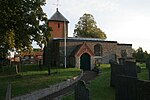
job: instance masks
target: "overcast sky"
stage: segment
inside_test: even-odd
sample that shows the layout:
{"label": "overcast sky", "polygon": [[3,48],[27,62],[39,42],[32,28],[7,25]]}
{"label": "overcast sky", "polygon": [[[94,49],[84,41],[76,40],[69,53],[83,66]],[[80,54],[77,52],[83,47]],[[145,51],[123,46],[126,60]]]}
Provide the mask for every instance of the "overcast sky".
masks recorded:
{"label": "overcast sky", "polygon": [[[69,26],[69,36],[72,36],[75,25],[79,20],[79,19],[84,13],[88,13],[93,15],[98,27],[103,31],[105,32],[107,36],[107,40],[113,41],[117,41],[120,43],[126,43],[133,44],[133,48],[138,49],[136,48],[141,47],[149,52],[150,52],[150,35],[149,37],[150,31],[150,0],[59,0],[59,4],[62,6],[59,6],[59,11],[70,21]],[[47,15],[49,19],[56,11],[57,6],[53,4],[57,4],[57,0],[47,0],[47,4],[43,8]]]}

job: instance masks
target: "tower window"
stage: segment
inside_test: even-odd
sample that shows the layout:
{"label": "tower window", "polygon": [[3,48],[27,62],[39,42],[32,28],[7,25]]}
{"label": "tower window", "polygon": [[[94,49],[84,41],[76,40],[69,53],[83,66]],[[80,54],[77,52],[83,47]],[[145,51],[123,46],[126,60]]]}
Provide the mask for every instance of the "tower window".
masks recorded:
{"label": "tower window", "polygon": [[60,23],[58,23],[58,28],[60,28]]}

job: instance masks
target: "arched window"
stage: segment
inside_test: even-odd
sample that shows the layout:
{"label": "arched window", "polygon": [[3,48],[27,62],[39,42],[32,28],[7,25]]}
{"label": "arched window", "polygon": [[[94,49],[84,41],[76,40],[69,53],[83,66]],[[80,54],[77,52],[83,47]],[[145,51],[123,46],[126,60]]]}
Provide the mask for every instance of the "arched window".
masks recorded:
{"label": "arched window", "polygon": [[95,56],[102,56],[102,48],[101,44],[96,44],[94,47],[94,52]]}

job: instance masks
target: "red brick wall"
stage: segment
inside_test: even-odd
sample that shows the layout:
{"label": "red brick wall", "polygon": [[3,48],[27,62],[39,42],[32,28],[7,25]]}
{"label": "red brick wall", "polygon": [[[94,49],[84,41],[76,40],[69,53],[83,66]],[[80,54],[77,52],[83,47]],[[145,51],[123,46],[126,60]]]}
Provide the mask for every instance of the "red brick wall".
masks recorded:
{"label": "red brick wall", "polygon": [[[64,38],[64,22],[57,22],[53,21],[53,23],[51,20],[48,24],[48,26],[52,27],[51,37],[54,38]],[[68,35],[68,26],[66,23],[66,32]]]}

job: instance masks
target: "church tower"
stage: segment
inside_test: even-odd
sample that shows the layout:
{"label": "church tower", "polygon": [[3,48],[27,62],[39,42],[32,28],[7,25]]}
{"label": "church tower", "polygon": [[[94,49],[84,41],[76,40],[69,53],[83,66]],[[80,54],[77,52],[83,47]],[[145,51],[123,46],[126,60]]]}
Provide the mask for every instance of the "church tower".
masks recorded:
{"label": "church tower", "polygon": [[66,33],[66,37],[68,37],[68,25],[69,21],[58,11],[58,7],[56,11],[49,20],[48,23],[49,27],[51,27],[52,28],[51,35],[52,38],[64,38]]}

